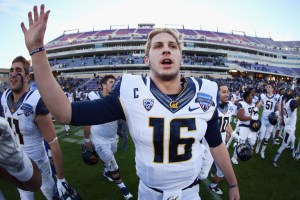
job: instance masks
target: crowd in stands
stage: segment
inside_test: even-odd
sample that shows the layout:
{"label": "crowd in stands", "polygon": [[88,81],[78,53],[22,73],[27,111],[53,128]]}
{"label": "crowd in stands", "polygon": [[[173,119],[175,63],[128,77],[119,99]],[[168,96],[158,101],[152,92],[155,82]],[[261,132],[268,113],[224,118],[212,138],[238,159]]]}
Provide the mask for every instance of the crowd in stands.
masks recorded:
{"label": "crowd in stands", "polygon": [[[237,90],[241,92],[245,89],[246,85],[248,87],[254,88],[259,96],[260,93],[266,92],[265,86],[270,83],[274,85],[275,87],[275,93],[278,93],[279,88],[283,88],[290,87],[293,83],[292,81],[282,80],[275,81],[266,79],[253,79],[245,77],[232,78],[222,79],[217,79],[210,77],[206,77],[209,79],[217,82],[217,84],[221,82],[226,84],[232,93],[233,92]],[[74,92],[75,92],[79,87],[81,91],[86,92],[94,91],[99,89],[99,84],[102,77],[95,74],[93,78],[89,79],[85,79],[81,78],[79,79],[67,77],[61,77],[57,78],[58,83],[66,90]],[[296,88],[296,92],[300,94],[300,90],[297,86]],[[146,73],[141,76],[147,76],[147,74]]]}

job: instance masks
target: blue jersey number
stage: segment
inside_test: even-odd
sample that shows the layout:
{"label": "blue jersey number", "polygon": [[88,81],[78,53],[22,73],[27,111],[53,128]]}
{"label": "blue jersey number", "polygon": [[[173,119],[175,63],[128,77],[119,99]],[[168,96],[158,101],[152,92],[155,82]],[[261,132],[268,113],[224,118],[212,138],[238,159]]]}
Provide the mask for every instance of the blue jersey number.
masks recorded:
{"label": "blue jersey number", "polygon": [[10,126],[14,132],[16,136],[18,136],[20,144],[22,144],[23,146],[24,142],[23,135],[21,133],[19,128],[19,124],[17,119],[12,118],[8,117],[7,119]]}

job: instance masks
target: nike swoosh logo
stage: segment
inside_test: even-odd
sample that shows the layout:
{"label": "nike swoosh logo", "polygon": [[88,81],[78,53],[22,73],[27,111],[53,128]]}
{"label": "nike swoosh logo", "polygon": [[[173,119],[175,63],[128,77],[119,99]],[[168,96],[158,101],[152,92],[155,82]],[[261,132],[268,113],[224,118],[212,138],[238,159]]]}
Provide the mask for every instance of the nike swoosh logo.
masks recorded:
{"label": "nike swoosh logo", "polygon": [[200,108],[201,107],[192,108],[190,106],[188,110],[191,112],[195,110]]}
{"label": "nike swoosh logo", "polygon": [[19,116],[23,114],[24,113],[17,113],[17,116]]}

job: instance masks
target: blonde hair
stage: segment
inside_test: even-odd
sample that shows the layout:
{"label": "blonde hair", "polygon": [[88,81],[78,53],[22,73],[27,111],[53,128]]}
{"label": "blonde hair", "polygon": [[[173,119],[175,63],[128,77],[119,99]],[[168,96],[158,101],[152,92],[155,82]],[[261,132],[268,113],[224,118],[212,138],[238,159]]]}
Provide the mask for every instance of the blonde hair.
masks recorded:
{"label": "blonde hair", "polygon": [[165,33],[169,34],[175,38],[177,44],[180,51],[180,53],[182,53],[182,49],[181,44],[179,41],[179,37],[177,33],[175,33],[172,29],[166,28],[157,28],[155,29],[154,29],[149,33],[146,45],[145,46],[145,56],[149,56],[149,52],[151,47],[151,44],[153,37],[161,33]]}

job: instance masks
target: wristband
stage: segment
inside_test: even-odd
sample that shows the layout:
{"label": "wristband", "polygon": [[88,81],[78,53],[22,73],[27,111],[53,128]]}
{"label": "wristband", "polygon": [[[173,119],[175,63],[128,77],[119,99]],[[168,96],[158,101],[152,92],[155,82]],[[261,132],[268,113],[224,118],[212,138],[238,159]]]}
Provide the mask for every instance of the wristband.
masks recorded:
{"label": "wristband", "polygon": [[230,187],[230,189],[237,187],[238,187],[238,184],[236,184],[228,186]]}
{"label": "wristband", "polygon": [[92,141],[88,138],[86,138],[84,139],[85,143],[90,142]]}
{"label": "wristband", "polygon": [[32,56],[34,54],[45,50],[45,47],[39,47],[41,48],[37,48],[29,52],[30,56]]}
{"label": "wristband", "polygon": [[54,141],[48,142],[49,145],[53,143],[59,139],[56,137],[52,140]]}

